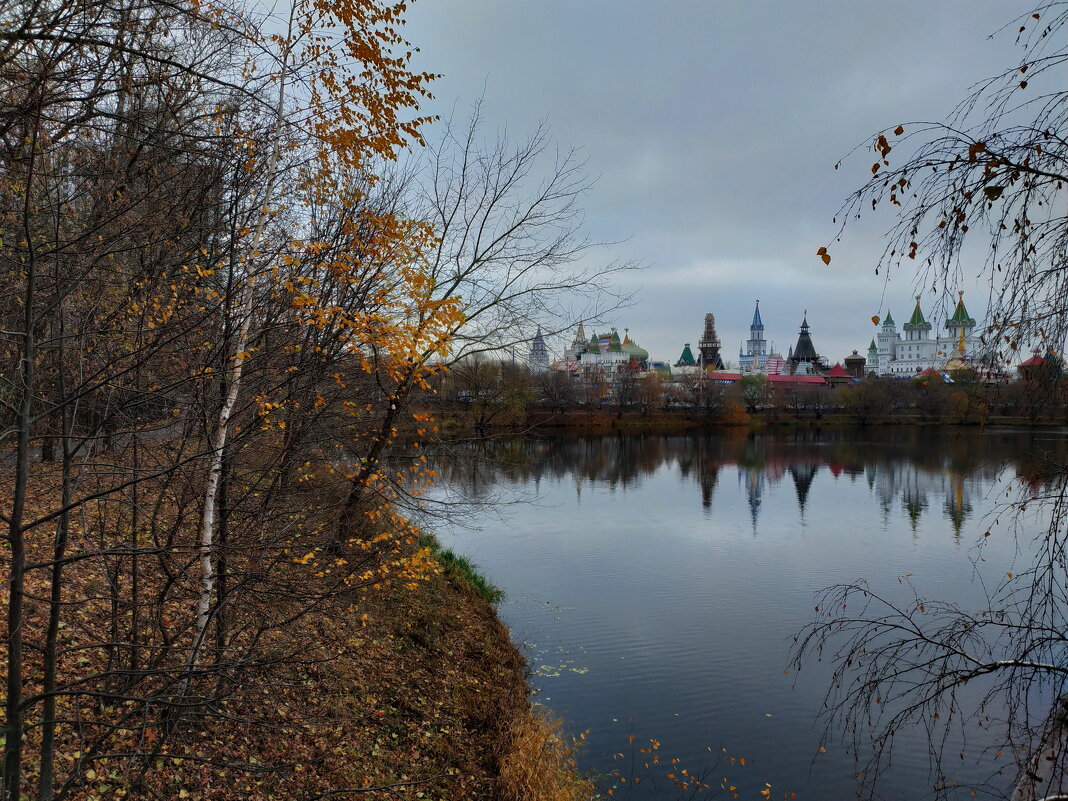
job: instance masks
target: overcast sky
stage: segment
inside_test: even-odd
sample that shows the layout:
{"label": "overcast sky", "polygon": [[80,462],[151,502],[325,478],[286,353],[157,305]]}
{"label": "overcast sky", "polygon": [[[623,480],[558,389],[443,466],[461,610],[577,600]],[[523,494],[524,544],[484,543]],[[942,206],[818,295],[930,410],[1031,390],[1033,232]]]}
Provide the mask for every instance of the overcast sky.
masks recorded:
{"label": "overcast sky", "polygon": [[[833,2],[562,0],[420,0],[410,7],[407,38],[421,49],[417,68],[444,74],[434,85],[433,113],[463,112],[482,95],[487,126],[521,136],[545,119],[560,146],[581,148],[595,184],[584,200],[586,233],[593,239],[620,243],[590,257],[634,259],[648,266],[622,289],[638,290],[634,304],[609,322],[629,332],[655,359],[676,360],[685,342],[697,344],[706,311],[714,312],[726,359],[735,360],[759,297],[767,337],[784,353],[795,341],[805,308],[817,349],[833,362],[866,347],[875,332],[870,316],[892,310],[899,325],[910,315],[917,288],[911,275],[898,274],[887,284],[873,270],[890,217],[861,222],[834,248],[831,266],[824,266],[814,253],[836,233],[832,218],[845,197],[868,177],[871,160],[864,151],[835,171],[834,163],[881,128],[912,120],[942,119],[976,81],[1019,59],[1011,31],[988,37],[1031,6],[1015,0],[837,0]],[[986,307],[986,290],[965,285],[970,313],[979,320]],[[930,294],[922,301],[929,316],[939,304]]]}

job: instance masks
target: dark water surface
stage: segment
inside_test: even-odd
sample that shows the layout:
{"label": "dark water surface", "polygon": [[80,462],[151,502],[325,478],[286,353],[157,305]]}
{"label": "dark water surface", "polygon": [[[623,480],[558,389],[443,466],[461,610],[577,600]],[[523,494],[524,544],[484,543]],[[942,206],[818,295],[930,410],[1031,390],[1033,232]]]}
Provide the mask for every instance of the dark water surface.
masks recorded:
{"label": "dark water surface", "polygon": [[[1068,451],[1068,431],[895,428],[747,434],[502,440],[439,463],[446,481],[467,498],[523,501],[504,507],[503,516],[476,509],[463,517],[478,529],[441,531],[446,544],[471,557],[508,595],[499,612],[527,653],[538,701],[563,716],[572,731],[590,730],[579,764],[588,769],[649,778],[617,785],[617,798],[689,798],[668,780],[710,771],[713,790],[725,779],[749,799],[770,782],[774,799],[794,791],[800,799],[853,798],[857,764],[819,715],[830,670],[822,664],[785,676],[792,635],[811,619],[814,593],[829,584],[866,578],[875,589],[894,594],[906,573],[923,594],[978,607],[984,598],[978,576],[994,582],[1018,564],[1017,538],[994,518],[998,505],[1041,478],[1044,454]],[[879,784],[880,797],[907,799],[929,795],[929,748],[921,731],[907,731],[896,741],[892,765]],[[989,775],[993,766],[979,732],[951,778],[971,783]],[[658,741],[661,764],[644,769],[650,740]],[[988,530],[981,563],[974,544]],[[717,763],[724,751],[746,762]]]}

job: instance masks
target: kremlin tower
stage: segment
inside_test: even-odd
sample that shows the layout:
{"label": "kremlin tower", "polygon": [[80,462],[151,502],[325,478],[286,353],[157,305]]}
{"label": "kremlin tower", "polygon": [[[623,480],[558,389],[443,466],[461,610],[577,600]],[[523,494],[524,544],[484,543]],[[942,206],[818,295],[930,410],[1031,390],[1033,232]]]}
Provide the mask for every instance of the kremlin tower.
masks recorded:
{"label": "kremlin tower", "polygon": [[767,356],[767,345],[764,335],[764,326],[760,315],[759,300],[757,300],[753,318],[750,328],[750,337],[747,343],[747,351],[740,350],[739,357],[739,364],[743,372],[763,372],[766,366]]}
{"label": "kremlin tower", "polygon": [[723,370],[724,364],[720,352],[721,344],[715,329],[715,319],[713,313],[707,313],[705,317],[705,325],[703,334],[699,343],[702,365],[705,369]]}

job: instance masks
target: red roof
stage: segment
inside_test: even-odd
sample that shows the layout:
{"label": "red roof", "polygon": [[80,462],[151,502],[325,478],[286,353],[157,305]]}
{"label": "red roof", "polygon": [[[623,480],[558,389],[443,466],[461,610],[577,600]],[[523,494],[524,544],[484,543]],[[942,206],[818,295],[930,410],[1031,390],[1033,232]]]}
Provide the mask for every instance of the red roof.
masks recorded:
{"label": "red roof", "polygon": [[833,378],[847,378],[851,377],[842,366],[840,363],[836,363],[832,369],[828,372],[826,377]]}
{"label": "red roof", "polygon": [[743,377],[743,373],[738,373],[718,371],[710,371],[706,374],[709,380],[718,381],[738,381]]}
{"label": "red roof", "polygon": [[1035,355],[1018,365],[1018,367],[1026,368],[1043,366],[1045,362],[1044,357],[1037,355]]}
{"label": "red roof", "polygon": [[823,376],[799,375],[772,375],[768,376],[769,382],[776,383],[818,384],[825,384],[826,382]]}

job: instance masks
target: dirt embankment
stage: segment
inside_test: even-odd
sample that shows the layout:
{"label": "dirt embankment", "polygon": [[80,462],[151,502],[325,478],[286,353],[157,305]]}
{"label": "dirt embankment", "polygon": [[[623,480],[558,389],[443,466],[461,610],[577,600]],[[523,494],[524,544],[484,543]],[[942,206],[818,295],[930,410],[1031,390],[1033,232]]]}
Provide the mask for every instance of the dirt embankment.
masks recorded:
{"label": "dirt embankment", "polygon": [[[232,776],[243,792],[229,797],[315,800],[341,798],[437,801],[578,801],[592,796],[591,788],[569,765],[570,748],[559,727],[530,704],[525,662],[491,604],[445,571],[409,588],[361,605],[362,614],[349,619],[327,614],[308,624],[348,632],[348,636],[319,638],[345,644],[333,658],[310,653],[307,666],[291,678],[302,685],[297,693],[282,688],[276,697],[264,699],[263,719],[276,716],[280,736],[248,740],[232,727],[209,727],[199,733],[224,748],[241,748],[261,762],[279,767],[268,782]],[[187,789],[189,799],[201,795],[191,775],[156,776],[166,787]]]}

